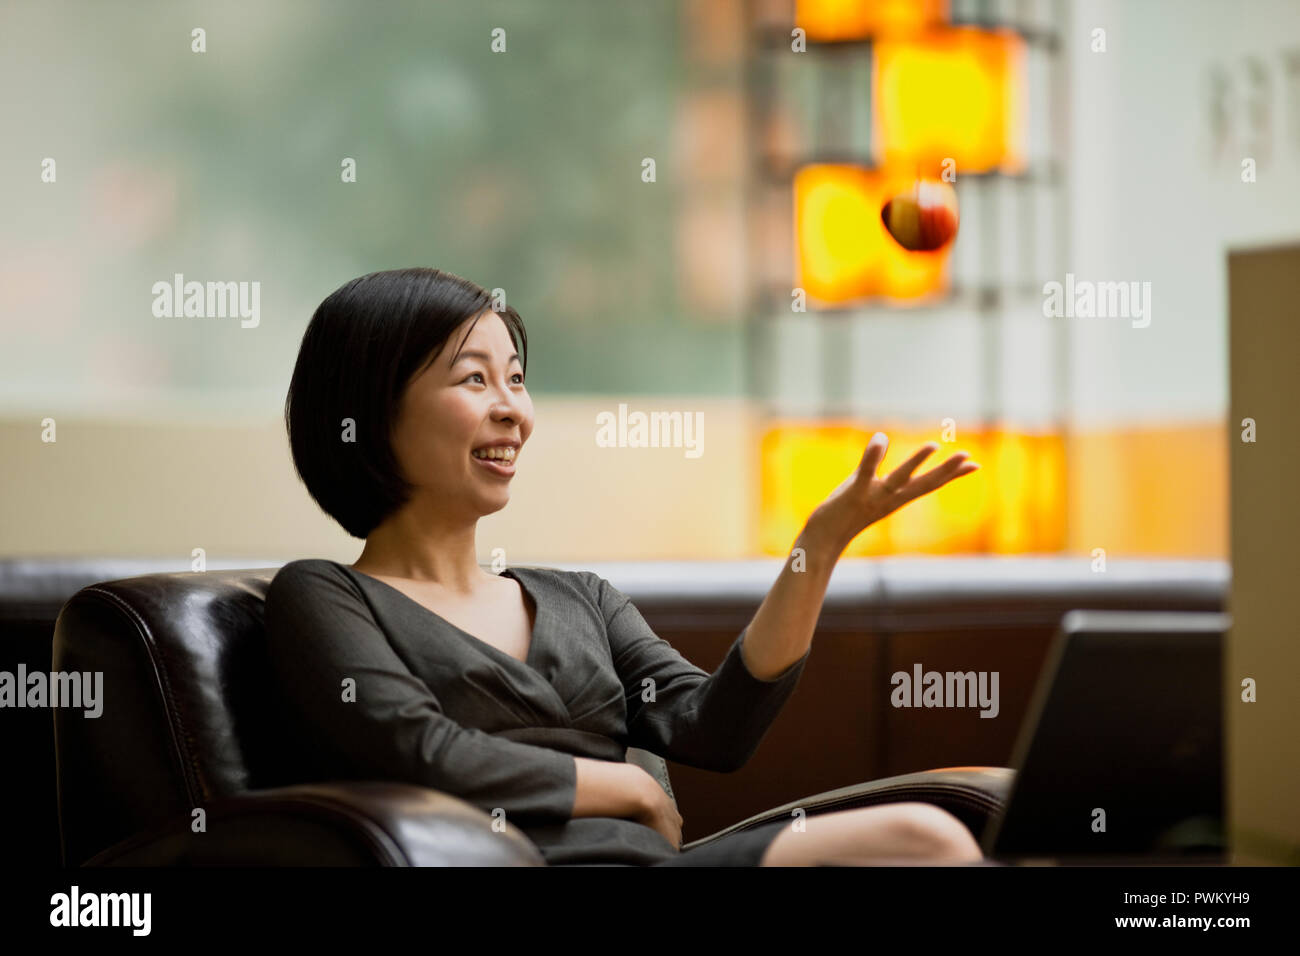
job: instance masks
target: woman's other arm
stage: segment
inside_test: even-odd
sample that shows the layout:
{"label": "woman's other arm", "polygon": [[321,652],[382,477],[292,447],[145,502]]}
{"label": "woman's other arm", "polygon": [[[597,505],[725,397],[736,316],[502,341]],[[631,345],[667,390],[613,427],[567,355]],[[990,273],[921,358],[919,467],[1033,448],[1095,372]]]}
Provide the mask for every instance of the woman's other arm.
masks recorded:
{"label": "woman's other arm", "polygon": [[647,805],[647,797],[654,792],[648,788],[662,789],[652,776],[635,764],[588,758],[576,757],[577,779],[577,793],[572,813],[573,817],[608,817],[631,818],[642,812]]}

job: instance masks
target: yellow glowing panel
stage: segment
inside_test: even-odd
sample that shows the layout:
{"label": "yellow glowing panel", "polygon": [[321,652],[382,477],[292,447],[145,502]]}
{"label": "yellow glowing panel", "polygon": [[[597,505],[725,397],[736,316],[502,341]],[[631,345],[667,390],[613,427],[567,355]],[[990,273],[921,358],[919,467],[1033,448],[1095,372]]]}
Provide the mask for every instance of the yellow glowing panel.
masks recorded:
{"label": "yellow glowing panel", "polygon": [[872,433],[860,426],[798,421],[772,424],[765,432],[760,443],[760,546],[765,554],[784,554],[788,552],[812,510],[825,499],[856,466]]}
{"label": "yellow glowing panel", "polygon": [[951,246],[938,252],[908,252],[889,237],[879,214],[886,199],[909,186],[915,176],[915,165],[909,170],[872,170],[850,165],[823,164],[807,166],[797,171],[794,180],[796,286],[805,290],[811,303],[842,303],[873,295],[907,300],[944,292],[948,283],[946,267]]}
{"label": "yellow glowing panel", "polygon": [[804,29],[809,39],[826,42],[859,39],[874,36],[904,34],[946,22],[948,17],[948,0],[796,0],[794,25]]}
{"label": "yellow glowing panel", "polygon": [[985,454],[988,466],[1001,478],[993,488],[993,510],[997,517],[990,525],[987,550],[996,553],[1029,553],[1058,551],[1065,547],[1067,515],[1064,438],[1058,433],[1020,433],[1009,431],[993,431],[987,437]]}
{"label": "yellow glowing panel", "polygon": [[1010,30],[988,31],[970,27],[941,29],[913,39],[883,39],[873,45],[873,154],[878,164],[918,162],[931,166],[951,157],[956,162],[956,175],[994,170],[1014,173],[1024,171],[1024,114],[1025,76],[1023,40]]}
{"label": "yellow glowing panel", "polygon": [[1022,434],[994,429],[966,429],[952,442],[943,442],[939,429],[874,420],[868,423],[777,421],[766,430],[760,445],[760,546],[765,555],[786,555],[811,512],[856,468],[872,434],[878,430],[887,433],[891,443],[877,473],[882,478],[925,443],[933,440],[941,446],[916,470],[920,475],[959,451],[966,451],[982,468],[908,504],[860,533],[843,553],[847,556],[868,556],[901,553],[1028,553],[1057,551],[1064,547],[1066,521],[1064,443],[1059,434]]}

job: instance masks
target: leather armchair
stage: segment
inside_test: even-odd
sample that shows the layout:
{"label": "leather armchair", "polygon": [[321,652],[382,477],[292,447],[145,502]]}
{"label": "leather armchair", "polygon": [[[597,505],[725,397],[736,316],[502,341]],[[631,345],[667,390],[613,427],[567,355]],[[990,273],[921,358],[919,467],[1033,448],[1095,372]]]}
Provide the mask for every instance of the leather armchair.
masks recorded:
{"label": "leather armchair", "polygon": [[[102,714],[95,719],[66,706],[54,710],[58,805],[64,865],[546,865],[526,835],[507,824],[506,839],[490,830],[490,816],[450,794],[395,781],[307,780],[276,735],[278,696],[264,658],[262,602],[276,568],[146,574],[82,587],[63,607],[55,627],[52,668],[58,672],[102,672]],[[699,846],[725,834],[787,817],[796,805],[811,813],[913,799],[936,804],[957,815],[976,835],[1004,803],[1013,772],[1002,768],[968,767],[907,774],[830,791],[758,814],[683,847]],[[627,757],[650,771],[672,796],[667,766],[659,756],[633,748]]]}

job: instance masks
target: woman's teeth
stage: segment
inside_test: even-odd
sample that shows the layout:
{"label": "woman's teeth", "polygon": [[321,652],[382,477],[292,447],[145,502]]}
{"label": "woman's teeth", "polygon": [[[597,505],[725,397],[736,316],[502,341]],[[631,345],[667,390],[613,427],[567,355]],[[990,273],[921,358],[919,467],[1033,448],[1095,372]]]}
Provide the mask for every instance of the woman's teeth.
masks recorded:
{"label": "woman's teeth", "polygon": [[508,461],[513,461],[515,456],[515,449],[511,448],[490,448],[492,449],[477,450],[472,452],[474,457]]}

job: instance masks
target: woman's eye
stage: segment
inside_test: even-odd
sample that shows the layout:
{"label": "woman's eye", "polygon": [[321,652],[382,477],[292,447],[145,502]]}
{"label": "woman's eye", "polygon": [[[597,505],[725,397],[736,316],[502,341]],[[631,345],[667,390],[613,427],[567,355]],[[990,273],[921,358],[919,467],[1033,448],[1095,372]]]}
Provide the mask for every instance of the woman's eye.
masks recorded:
{"label": "woman's eye", "polygon": [[[469,375],[465,381],[467,382],[476,377],[483,379],[483,374],[479,372],[476,372]],[[519,379],[519,384],[524,384],[522,373],[514,373],[513,377]]]}

